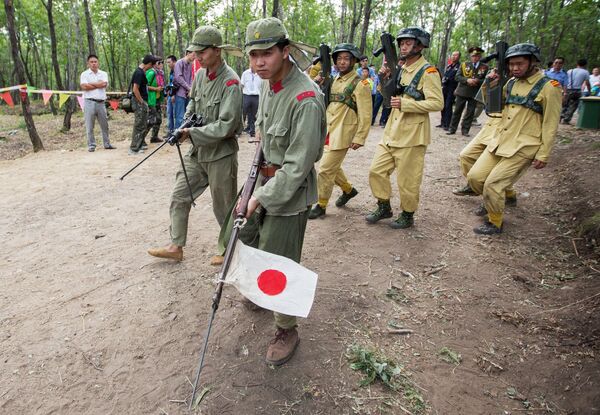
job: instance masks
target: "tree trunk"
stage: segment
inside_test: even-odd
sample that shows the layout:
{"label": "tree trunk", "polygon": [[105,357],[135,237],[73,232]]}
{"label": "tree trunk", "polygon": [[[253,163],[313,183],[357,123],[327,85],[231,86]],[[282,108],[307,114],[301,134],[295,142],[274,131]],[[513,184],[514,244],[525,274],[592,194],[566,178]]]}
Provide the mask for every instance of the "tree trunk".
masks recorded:
{"label": "tree trunk", "polygon": [[[42,79],[44,88],[51,89],[51,87],[45,67],[41,59],[38,47],[28,19],[25,16],[25,20],[29,41],[32,46],[34,58],[38,65],[41,69],[40,72]],[[57,112],[56,106],[52,100],[50,100],[49,103],[52,114],[56,116]]]}
{"label": "tree trunk", "polygon": [[183,56],[184,54],[184,50],[181,30],[179,21],[178,14],[175,2],[175,0],[171,0],[171,5],[176,28],[176,33],[178,48],[179,53],[178,56]]}
{"label": "tree trunk", "polygon": [[145,19],[147,33],[149,44],[149,48],[151,53],[154,54],[154,43],[152,35],[152,32],[148,16],[148,11],[147,0],[143,0],[143,11]]}
{"label": "tree trunk", "polygon": [[273,7],[271,16],[274,17],[278,17],[279,5],[279,0],[273,0]]}
{"label": "tree trunk", "polygon": [[[243,38],[240,27],[235,8],[235,2],[236,1],[232,0],[231,5],[231,11],[235,27],[237,39],[237,46],[243,48],[244,43]],[[243,63],[242,59],[235,59],[236,67],[238,73],[242,73],[244,69],[243,67]]]}
{"label": "tree trunk", "polygon": [[198,14],[198,9],[197,2],[196,0],[192,0],[194,5],[194,26],[190,34],[190,41],[193,34],[191,33],[197,29],[199,25]]}
{"label": "tree trunk", "polygon": [[[346,24],[347,10],[347,6],[345,1],[342,1],[341,9],[340,24],[339,36],[337,44],[338,43],[342,43],[346,41]],[[334,19],[333,15],[331,19]]]}
{"label": "tree trunk", "polygon": [[267,14],[267,0],[262,0],[262,17],[265,18],[267,17],[266,12]]}
{"label": "tree trunk", "polygon": [[[23,65],[19,56],[17,39],[15,27],[15,22],[13,0],[4,0],[5,11],[11,47],[13,62],[19,84],[25,84],[25,79]],[[25,94],[24,99],[21,99],[22,110],[26,125],[33,147],[34,153],[44,149],[44,147],[40,137],[36,129],[33,119],[27,95]]]}
{"label": "tree trunk", "polygon": [[96,55],[95,43],[94,38],[92,22],[90,13],[89,8],[88,0],[83,0],[84,10],[86,22],[86,28],[89,54],[93,54]]}
{"label": "tree trunk", "polygon": [[57,55],[57,45],[52,9],[52,0],[47,0],[47,3],[41,0],[47,11],[48,20],[50,36],[51,44],[51,54],[52,64],[54,71],[58,89],[60,90],[64,90],[64,86],[62,80]]}
{"label": "tree trunk", "polygon": [[162,5],[160,0],[155,0],[155,11],[156,35],[156,54],[162,58],[164,53],[163,30],[163,12]]}
{"label": "tree trunk", "polygon": [[359,50],[361,54],[365,54],[366,42],[368,30],[370,22],[370,17],[372,9],[372,0],[366,0],[365,9],[365,15],[362,29],[361,33]]}
{"label": "tree trunk", "polygon": [[361,0],[359,6],[360,6],[358,12],[356,10],[357,7],[356,0],[353,0],[353,15],[352,15],[350,31],[348,42],[355,44],[354,40],[356,35],[356,30],[362,19],[364,3]]}
{"label": "tree trunk", "polygon": [[[81,37],[80,26],[80,17],[78,13],[77,4],[73,2],[72,9],[72,18],[75,30],[74,36],[69,36],[69,38],[74,39],[74,42],[69,43],[67,55],[68,56],[66,73],[67,87],[70,90],[78,89],[75,80],[77,77],[77,71],[79,66],[80,46]],[[66,110],[61,131],[66,132],[71,129],[71,124],[72,116],[76,108],[76,96],[70,96],[66,103]],[[72,31],[70,27],[68,31]]]}

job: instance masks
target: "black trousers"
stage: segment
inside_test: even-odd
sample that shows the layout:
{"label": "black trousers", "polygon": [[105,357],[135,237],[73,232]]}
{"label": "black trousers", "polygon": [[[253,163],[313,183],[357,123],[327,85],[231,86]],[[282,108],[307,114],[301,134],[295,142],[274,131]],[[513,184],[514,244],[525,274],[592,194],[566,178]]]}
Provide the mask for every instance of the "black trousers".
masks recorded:
{"label": "black trousers", "polygon": [[441,124],[443,128],[449,128],[452,116],[453,105],[455,101],[454,90],[456,89],[456,85],[446,85],[442,88],[444,100],[444,107],[441,113]]}
{"label": "black trousers", "polygon": [[243,114],[244,118],[247,118],[247,126],[246,130],[251,136],[255,136],[255,125],[257,110],[258,110],[259,96],[257,95],[247,95],[243,94]]}
{"label": "black trousers", "polygon": [[461,132],[464,134],[468,134],[472,124],[477,103],[475,98],[468,98],[460,96],[456,96],[456,101],[449,128],[449,131],[454,132],[457,130],[463,111],[466,105],[466,111],[461,124]]}

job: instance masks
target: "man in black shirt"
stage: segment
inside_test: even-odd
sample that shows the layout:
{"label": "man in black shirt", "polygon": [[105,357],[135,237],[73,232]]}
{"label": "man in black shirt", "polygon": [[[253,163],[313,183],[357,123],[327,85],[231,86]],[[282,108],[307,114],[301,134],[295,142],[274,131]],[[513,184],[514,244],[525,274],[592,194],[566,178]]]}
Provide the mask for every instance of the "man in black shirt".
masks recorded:
{"label": "man in black shirt", "polygon": [[444,107],[441,113],[441,124],[436,126],[443,129],[448,130],[452,116],[453,106],[455,99],[454,91],[458,85],[458,81],[455,80],[455,76],[460,66],[460,58],[461,54],[458,50],[452,53],[451,59],[445,70],[442,80],[442,87],[444,99]]}
{"label": "man in black shirt", "polygon": [[132,155],[143,153],[143,145],[147,127],[148,115],[149,108],[147,102],[148,97],[146,71],[152,67],[154,63],[160,60],[160,58],[150,54],[143,57],[142,64],[134,71],[131,82],[133,95],[132,104],[135,114],[135,118],[129,154]]}

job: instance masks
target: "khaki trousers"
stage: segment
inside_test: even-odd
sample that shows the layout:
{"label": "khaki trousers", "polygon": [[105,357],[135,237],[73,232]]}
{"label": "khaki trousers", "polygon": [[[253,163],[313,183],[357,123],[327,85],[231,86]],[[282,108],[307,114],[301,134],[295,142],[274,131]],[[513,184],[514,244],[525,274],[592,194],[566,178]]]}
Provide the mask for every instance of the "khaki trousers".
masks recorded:
{"label": "khaki trousers", "polygon": [[326,147],[322,158],[319,165],[318,184],[318,204],[325,209],[332,194],[334,184],[340,187],[344,193],[349,193],[352,189],[352,185],[347,179],[344,172],[341,167],[347,153],[348,149],[334,150],[330,150]]}
{"label": "khaki trousers", "polygon": [[408,212],[415,212],[418,206],[424,165],[424,159],[427,146],[420,146],[401,148],[389,147],[383,143],[379,143],[376,149],[371,165],[369,175],[369,182],[373,196],[379,200],[390,200],[391,196],[391,185],[390,176],[396,169],[396,176],[400,197],[402,210]]}
{"label": "khaki trousers", "polygon": [[[460,162],[461,171],[464,177],[467,178],[469,172],[472,168],[475,163],[486,149],[487,145],[480,142],[476,141],[477,137],[474,138],[461,152],[459,156]],[[515,196],[516,198],[516,193],[512,185],[506,189],[506,196]]]}
{"label": "khaki trousers", "polygon": [[[196,154],[184,156],[184,162],[192,190],[194,200],[200,196],[210,186],[214,214],[220,227],[225,220],[228,210],[234,201],[237,193],[237,172],[238,168],[237,153],[235,153],[215,161],[207,162],[198,162]],[[178,170],[176,180],[171,199],[170,212],[171,223],[170,232],[172,243],[179,246],[185,246],[187,235],[189,214],[191,207],[191,201],[183,170]]]}
{"label": "khaki trousers", "polygon": [[501,157],[486,151],[480,156],[468,173],[467,178],[470,187],[477,193],[483,195],[484,203],[485,207],[489,214],[502,214],[504,211],[506,190],[512,187],[530,165],[539,147],[525,147],[511,157]]}

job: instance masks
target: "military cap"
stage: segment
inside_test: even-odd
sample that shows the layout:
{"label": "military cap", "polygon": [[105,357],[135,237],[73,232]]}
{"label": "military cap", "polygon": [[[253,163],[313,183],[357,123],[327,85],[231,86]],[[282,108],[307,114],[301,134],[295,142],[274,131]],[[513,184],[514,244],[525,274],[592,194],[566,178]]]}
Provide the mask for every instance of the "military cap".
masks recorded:
{"label": "military cap", "polygon": [[253,21],[247,26],[245,41],[245,52],[249,53],[254,50],[265,50],[274,46],[279,42],[288,40],[290,48],[290,54],[299,67],[303,70],[309,67],[312,63],[305,52],[309,53],[312,55],[316,54],[317,48],[289,39],[288,33],[281,20],[274,17],[269,17]]}
{"label": "military cap", "polygon": [[468,53],[472,56],[476,55],[480,55],[485,52],[484,51],[481,47],[475,46],[468,48]]}
{"label": "military cap", "polygon": [[430,43],[430,34],[423,29],[416,26],[412,26],[407,28],[402,29],[396,38],[397,41],[400,41],[402,39],[415,39],[419,41],[424,47],[428,48]]}
{"label": "military cap", "polygon": [[352,56],[358,60],[361,56],[359,51],[358,49],[354,44],[350,43],[342,43],[334,46],[332,53],[333,60],[335,61],[336,57],[336,54],[340,52],[349,52]]}
{"label": "military cap", "polygon": [[212,47],[218,48],[222,46],[222,36],[219,30],[212,26],[200,26],[194,33],[190,44],[186,50],[193,51],[201,51],[207,48]]}
{"label": "military cap", "polygon": [[225,49],[226,52],[239,57],[243,57],[243,54],[239,48],[231,45],[223,44],[221,32],[216,27],[210,26],[201,26],[193,33],[191,44],[187,47],[186,51],[195,52],[202,51],[210,47]]}
{"label": "military cap", "polygon": [[541,53],[540,49],[536,45],[529,43],[521,43],[512,46],[508,48],[506,52],[505,59],[509,59],[510,57],[523,56],[532,56],[539,62],[541,62]]}

